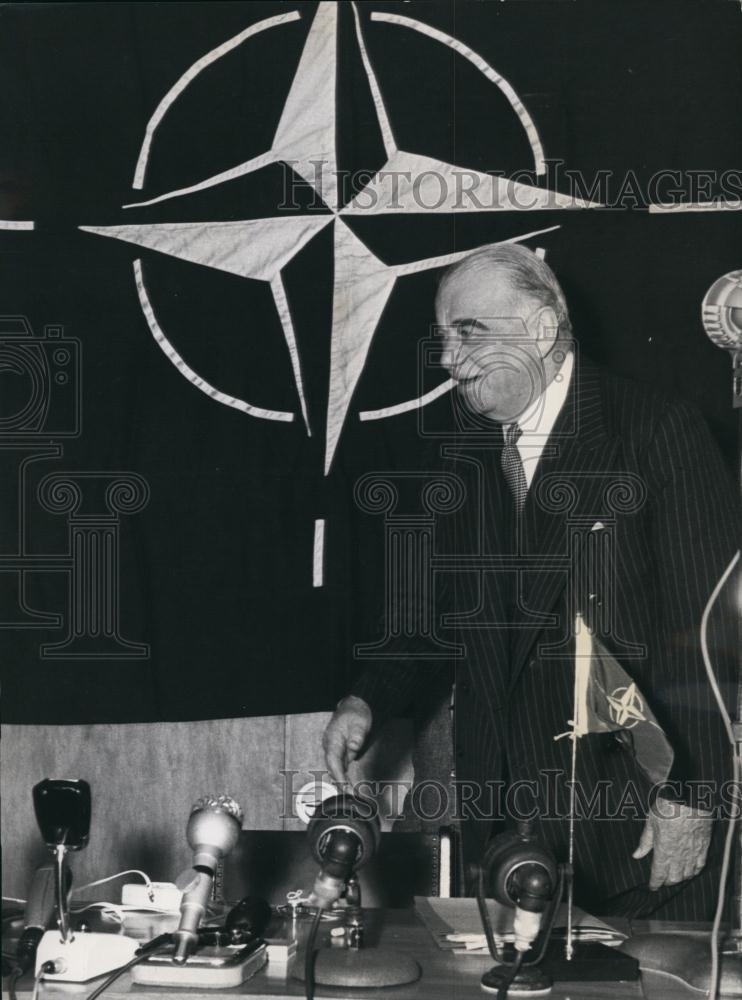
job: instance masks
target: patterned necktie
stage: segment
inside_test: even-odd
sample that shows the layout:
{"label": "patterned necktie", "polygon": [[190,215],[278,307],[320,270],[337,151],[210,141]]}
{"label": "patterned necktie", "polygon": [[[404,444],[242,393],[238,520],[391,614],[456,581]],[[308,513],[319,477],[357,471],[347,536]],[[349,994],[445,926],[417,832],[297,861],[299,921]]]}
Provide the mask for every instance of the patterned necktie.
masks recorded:
{"label": "patterned necktie", "polygon": [[504,438],[505,442],[501,456],[503,472],[512,496],[516,513],[520,515],[524,507],[528,489],[525,472],[517,444],[523,432],[516,422],[507,427]]}

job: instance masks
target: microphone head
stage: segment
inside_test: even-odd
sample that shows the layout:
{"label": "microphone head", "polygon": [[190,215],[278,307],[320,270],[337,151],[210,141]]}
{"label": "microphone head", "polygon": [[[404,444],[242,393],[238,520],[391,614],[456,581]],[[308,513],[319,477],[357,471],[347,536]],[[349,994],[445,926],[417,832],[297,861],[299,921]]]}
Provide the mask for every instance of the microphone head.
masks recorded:
{"label": "microphone head", "polygon": [[353,867],[356,871],[372,857],[379,845],[381,830],[376,803],[370,800],[347,794],[341,794],[325,800],[318,804],[308,826],[307,832],[315,859],[321,864],[325,861],[325,850],[330,836],[334,830],[348,831],[355,835],[358,841],[357,854]]}
{"label": "microphone head", "polygon": [[514,890],[516,882],[514,878],[520,869],[538,867],[542,869],[550,881],[552,888],[556,886],[558,878],[557,866],[553,854],[538,838],[528,826],[524,826],[517,830],[508,830],[495,836],[488,842],[482,858],[481,869],[484,876],[484,895],[510,907],[518,901]]}
{"label": "microphone head", "polygon": [[742,269],[725,274],[716,280],[707,291],[702,304],[702,321],[706,334],[715,345],[730,351],[742,351]]}
{"label": "microphone head", "polygon": [[235,847],[241,831],[244,814],[238,803],[228,795],[204,796],[194,803],[187,825],[186,833],[189,844],[196,854],[194,865],[205,864],[211,868]]}

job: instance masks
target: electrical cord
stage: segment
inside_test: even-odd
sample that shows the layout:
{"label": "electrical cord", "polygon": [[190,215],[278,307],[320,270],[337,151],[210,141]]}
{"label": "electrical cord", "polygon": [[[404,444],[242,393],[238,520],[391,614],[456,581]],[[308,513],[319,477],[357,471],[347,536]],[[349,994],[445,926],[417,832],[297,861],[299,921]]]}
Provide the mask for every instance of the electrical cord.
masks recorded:
{"label": "electrical cord", "polygon": [[516,977],[524,959],[525,952],[519,951],[514,962],[511,967],[506,979],[501,983],[496,995],[496,1000],[507,1000],[508,992],[510,986]]}
{"label": "electrical cord", "polygon": [[[318,929],[322,915],[322,908],[317,907],[312,920],[306,941],[305,960],[305,994],[306,1000],[314,1000],[315,980],[315,969],[316,953],[315,946]],[[88,998],[88,1000],[93,1000],[93,998]]]}
{"label": "electrical cord", "polygon": [[128,869],[106,877],[88,883],[71,890],[70,897],[92,888],[131,874],[138,875],[142,878],[147,888],[148,894],[150,901],[154,901],[154,893],[151,880],[147,874],[143,871],[138,869]]}
{"label": "electrical cord", "polygon": [[158,936],[140,948],[131,960],[111,973],[100,985],[87,996],[84,1000],[95,1000],[126,972],[152,955],[173,943],[173,934],[167,933]]}
{"label": "electrical cord", "polygon": [[[711,594],[702,614],[700,633],[702,657],[712,691],[717,702],[732,749],[733,777],[735,787],[739,788],[742,777],[742,768],[737,750],[732,721],[726,708],[710,658],[707,637],[709,619],[713,607],[720,593],[739,560],[740,552],[738,551],[727,566]],[[719,978],[719,943],[720,927],[724,904],[726,883],[730,869],[737,815],[736,811],[730,816],[725,840],[718,891],[717,905],[710,938],[711,964],[708,997],[713,1000],[718,996]]]}
{"label": "electrical cord", "polygon": [[152,952],[135,955],[135,957],[125,964],[117,969],[85,999],[87,1000],[95,1000],[126,972],[146,959]]}
{"label": "electrical cord", "polygon": [[[31,1000],[37,1000],[39,988],[41,982],[47,972],[53,971],[54,963],[44,963],[44,964],[36,975],[34,981],[33,989],[31,995]],[[49,969],[45,968],[48,965],[52,967]]]}
{"label": "electrical cord", "polygon": [[21,969],[17,967],[13,969],[10,975],[7,986],[10,1000],[17,1000],[17,996],[16,987],[18,980],[22,974]]}

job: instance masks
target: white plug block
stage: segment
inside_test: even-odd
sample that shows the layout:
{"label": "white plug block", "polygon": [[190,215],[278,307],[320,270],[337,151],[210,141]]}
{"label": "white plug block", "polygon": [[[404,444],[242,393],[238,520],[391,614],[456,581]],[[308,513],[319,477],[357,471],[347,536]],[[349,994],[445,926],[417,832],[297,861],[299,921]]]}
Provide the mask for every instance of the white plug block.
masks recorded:
{"label": "white plug block", "polygon": [[543,914],[524,910],[516,905],[513,928],[514,936],[514,946],[517,951],[524,952],[529,950],[539,933]]}
{"label": "white plug block", "polygon": [[140,906],[145,909],[153,907],[168,912],[179,912],[183,893],[174,883],[166,882],[152,882],[149,886],[139,883],[127,883],[122,888],[121,902],[125,905]]}
{"label": "white plug block", "polygon": [[141,943],[124,935],[105,933],[77,932],[71,940],[64,941],[57,929],[44,933],[37,949],[35,971],[37,976],[47,961],[58,963],[58,972],[44,974],[44,981],[83,982],[109,973],[130,961]]}

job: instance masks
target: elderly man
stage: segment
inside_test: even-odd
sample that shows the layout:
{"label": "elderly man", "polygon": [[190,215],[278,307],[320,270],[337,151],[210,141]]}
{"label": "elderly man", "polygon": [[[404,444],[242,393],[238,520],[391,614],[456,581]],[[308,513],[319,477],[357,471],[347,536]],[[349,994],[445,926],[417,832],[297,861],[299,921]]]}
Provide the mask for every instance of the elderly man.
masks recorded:
{"label": "elderly man", "polygon": [[[455,712],[456,772],[469,804],[464,831],[465,856],[475,860],[491,831],[491,815],[475,792],[500,779],[530,790],[553,781],[551,806],[540,803],[540,832],[561,859],[566,856],[570,740],[555,740],[573,716],[574,608],[578,607],[644,696],[674,750],[670,797],[644,815],[637,807],[635,790],[649,791],[628,743],[609,732],[581,737],[577,776],[584,799],[602,786],[604,815],[577,823],[575,870],[577,900],[597,913],[706,920],[714,909],[720,835],[708,811],[718,799],[693,783],[719,783],[728,772],[729,753],[719,712],[705,674],[698,635],[704,605],[737,546],[737,507],[728,474],[703,421],[687,406],[605,372],[588,361],[577,362],[565,297],[552,271],[537,255],[519,245],[499,245],[470,254],[442,276],[435,309],[444,336],[442,361],[454,378],[468,423],[452,466],[471,497],[450,533],[454,553],[510,553],[523,561],[519,572],[454,570],[437,611],[457,616],[467,655],[456,665]],[[337,708],[323,736],[328,768],[336,781],[346,780],[348,767],[384,719],[408,706],[440,667],[402,655],[394,661],[370,664]],[[555,559],[569,552],[568,520],[602,530],[610,522],[614,536],[597,567],[566,573],[555,570]],[[720,639],[713,654],[727,696],[735,678],[735,642]]]}

